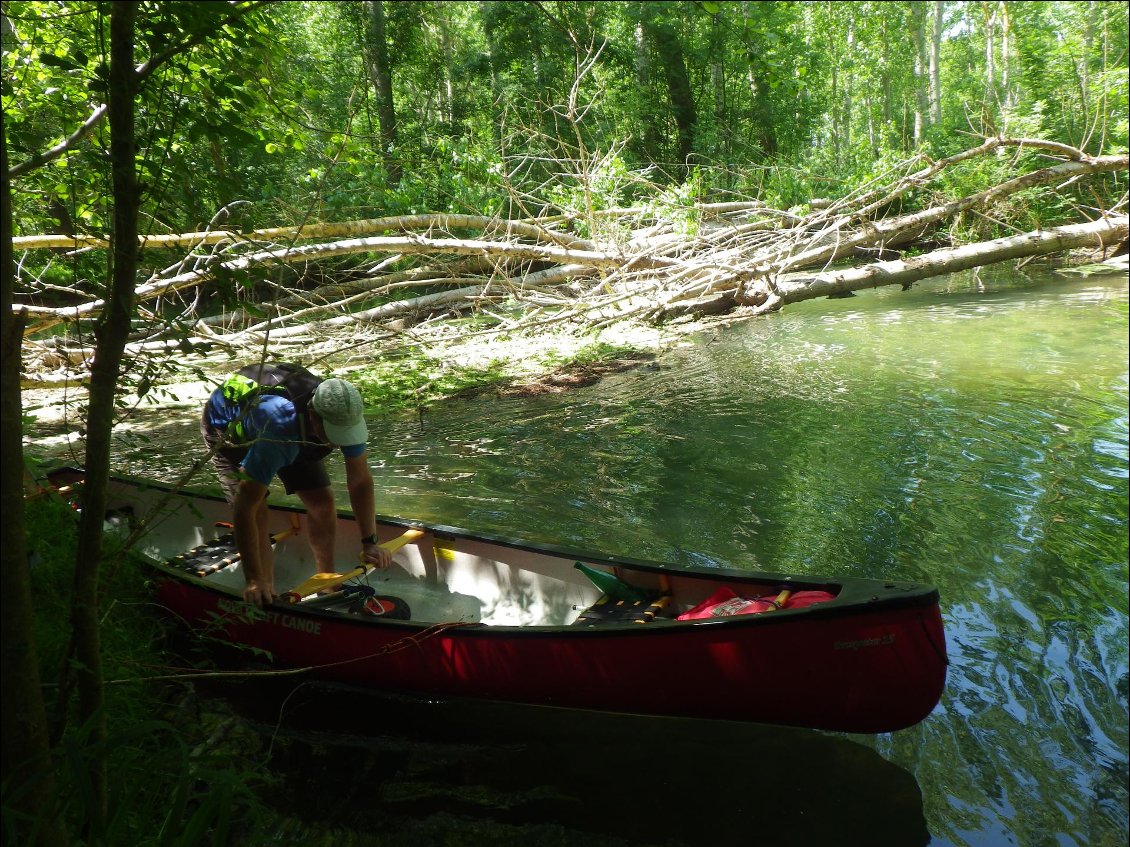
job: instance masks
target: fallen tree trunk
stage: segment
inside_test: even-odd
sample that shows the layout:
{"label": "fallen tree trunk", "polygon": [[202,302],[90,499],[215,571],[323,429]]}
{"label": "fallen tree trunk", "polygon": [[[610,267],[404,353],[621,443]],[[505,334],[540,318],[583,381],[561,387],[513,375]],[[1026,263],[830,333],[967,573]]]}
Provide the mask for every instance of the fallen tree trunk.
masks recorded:
{"label": "fallen tree trunk", "polygon": [[[357,253],[390,252],[405,254],[434,254],[484,256],[535,262],[577,263],[586,267],[611,269],[627,264],[652,270],[684,267],[684,263],[676,259],[646,256],[627,257],[614,251],[578,250],[555,246],[454,239],[435,239],[421,236],[383,237],[379,236],[258,252],[250,255],[140,286],[135,291],[136,299],[144,301],[203,284],[221,273],[236,273],[252,267],[296,263]],[[100,313],[105,303],[101,300],[93,300],[76,306],[58,307],[23,306],[30,318],[54,321],[87,317]]]}
{"label": "fallen tree trunk", "polygon": [[[451,313],[479,312],[501,330],[532,330],[569,321],[590,327],[621,319],[660,319],[747,306],[756,314],[804,299],[886,284],[908,285],[925,278],[987,264],[1055,253],[1090,245],[1103,248],[1126,237],[1125,197],[1099,220],[961,246],[946,245],[916,258],[891,258],[891,248],[938,229],[957,216],[972,212],[991,216],[996,205],[1024,190],[1062,196],[1066,185],[1097,175],[1127,171],[1127,155],[1090,157],[1066,145],[1030,139],[988,139],[978,146],[933,163],[918,155],[839,199],[811,203],[811,209],[775,210],[756,200],[674,207],[660,202],[634,208],[594,210],[510,221],[475,215],[417,215],[259,230],[246,236],[220,229],[147,239],[146,246],[213,245],[211,255],[191,254],[136,286],[137,301],[155,303],[154,314],[135,323],[130,352],[159,355],[175,346],[198,350],[275,343],[289,346],[312,339],[349,344],[353,337],[396,338],[410,325]],[[1013,176],[986,189],[956,198],[941,198],[912,213],[875,217],[913,191],[921,198],[944,170],[1009,146],[1061,157],[1057,163]],[[31,317],[30,333],[64,320],[85,321],[100,313],[104,303],[94,299],[74,305],[13,304]],[[219,276],[237,279],[248,307],[213,316],[198,309]],[[861,267],[832,269],[828,265],[845,257],[878,259]],[[583,217],[590,236],[584,239],[560,229]],[[16,246],[30,249],[55,243],[17,239]],[[182,311],[175,321],[156,319],[171,306]],[[195,324],[187,338],[176,322]],[[696,214],[696,226],[686,227],[686,214]],[[673,207],[682,217],[664,217]],[[509,301],[504,311],[492,304]]]}
{"label": "fallen tree trunk", "polygon": [[686,315],[721,314],[737,305],[752,306],[755,313],[774,311],[788,304],[888,285],[900,285],[905,289],[915,282],[942,275],[998,263],[1090,247],[1099,250],[1119,245],[1130,235],[1130,219],[1125,215],[1116,215],[1086,223],[1044,230],[951,248],[944,248],[913,258],[875,262],[861,267],[810,273],[788,273],[777,276],[773,289],[762,288],[744,299],[728,291],[690,300],[674,302],[662,310],[661,317],[666,319]]}
{"label": "fallen tree trunk", "polygon": [[[197,232],[143,235],[139,239],[139,247],[190,247],[230,243],[295,242],[315,239],[357,237],[388,231],[448,231],[460,229],[480,230],[486,235],[505,237],[525,237],[575,249],[590,250],[598,249],[592,242],[552,228],[554,224],[570,224],[577,215],[561,215],[542,219],[510,220],[495,217],[461,214],[420,214],[341,222],[318,222],[299,226],[266,228],[240,232],[217,228]],[[109,239],[86,235],[49,234],[13,237],[13,250],[54,249],[107,249],[110,245]],[[700,203],[693,206],[705,215],[719,215],[765,208],[759,200],[724,203]],[[654,213],[644,207],[595,210],[594,215],[605,217],[641,217]]]}
{"label": "fallen tree trunk", "polygon": [[1081,224],[1061,227],[957,247],[937,250],[925,255],[902,260],[876,262],[864,267],[810,274],[785,274],[776,280],[781,305],[817,297],[834,295],[872,287],[898,284],[905,288],[918,281],[940,275],[1007,261],[1086,247],[1103,248],[1118,244],[1128,236],[1130,221],[1125,214]]}
{"label": "fallen tree trunk", "polygon": [[972,209],[987,206],[994,202],[1032,187],[1070,180],[1087,174],[1126,170],[1130,164],[1130,156],[1124,154],[1069,162],[1035,171],[994,186],[989,189],[915,213],[888,220],[862,222],[857,231],[842,235],[841,229],[851,221],[842,220],[819,235],[819,243],[794,253],[786,249],[755,257],[755,261],[766,270],[808,267],[831,262],[850,254],[857,247],[867,245],[886,246],[909,234],[916,235],[945,220]]}

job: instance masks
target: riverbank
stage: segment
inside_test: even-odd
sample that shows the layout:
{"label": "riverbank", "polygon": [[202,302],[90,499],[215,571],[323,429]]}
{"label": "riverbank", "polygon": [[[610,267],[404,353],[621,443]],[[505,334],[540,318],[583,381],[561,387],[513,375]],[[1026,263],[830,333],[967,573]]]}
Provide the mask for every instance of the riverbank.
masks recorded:
{"label": "riverbank", "polygon": [[[690,335],[747,321],[756,314],[750,307],[738,307],[723,315],[684,316],[656,325],[627,319],[598,330],[540,329],[535,333],[466,331],[459,319],[433,321],[427,328],[417,328],[397,342],[369,340],[357,333],[350,343],[330,337],[302,349],[300,353],[280,352],[271,359],[301,362],[316,372],[352,375],[374,413],[417,408],[451,398],[476,396],[492,391],[505,398],[554,393],[594,383],[607,374],[641,366],[652,366],[663,351],[687,344]],[[63,358],[52,356],[25,363],[25,386],[21,393],[26,420],[25,437],[33,443],[56,446],[67,443],[84,424],[87,372],[67,367]],[[122,408],[136,411],[119,425],[123,430],[138,427],[142,418],[199,408],[215,386],[238,364],[257,360],[262,350],[250,347],[241,356],[182,358],[164,363],[165,375],[150,386],[144,398],[126,389],[121,398]],[[1054,272],[1060,276],[1081,277],[1126,273],[1125,253],[1109,259],[1091,251],[1073,251]]]}
{"label": "riverbank", "polygon": [[[346,375],[358,384],[373,415],[418,408],[449,399],[473,397],[492,392],[506,398],[556,393],[595,383],[606,375],[637,367],[656,367],[656,359],[665,351],[688,343],[687,336],[735,319],[675,321],[660,327],[630,323],[610,327],[598,333],[555,332],[533,337],[519,334],[452,337],[448,340],[360,356],[355,350],[312,349],[304,356],[279,356],[305,364],[317,372]],[[144,434],[153,423],[167,421],[169,415],[194,414],[218,383],[245,357],[233,357],[226,360],[202,359],[173,362],[162,380],[140,397],[136,390],[123,393],[120,408],[130,410],[115,427],[116,434]],[[74,452],[80,443],[89,390],[77,377],[57,369],[51,373],[59,386],[27,388],[22,390],[25,442],[53,457]],[[259,351],[247,350],[246,361],[253,361]]]}

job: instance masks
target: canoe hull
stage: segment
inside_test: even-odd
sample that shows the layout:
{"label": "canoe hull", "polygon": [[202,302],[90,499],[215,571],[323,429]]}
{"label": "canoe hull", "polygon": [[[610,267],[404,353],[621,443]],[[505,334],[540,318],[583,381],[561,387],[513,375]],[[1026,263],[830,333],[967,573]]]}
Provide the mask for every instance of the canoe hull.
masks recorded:
{"label": "canoe hull", "polygon": [[[689,621],[658,618],[650,623],[589,627],[575,624],[532,625],[406,620],[347,614],[310,603],[255,608],[241,601],[239,570],[201,578],[163,560],[219,533],[214,523],[226,516],[226,504],[214,496],[173,491],[161,485],[116,477],[110,485],[109,504],[137,516],[156,513],[142,545],[151,559],[159,603],[191,628],[264,652],[278,668],[300,669],[316,678],[429,696],[469,698],[641,714],[746,721],[856,733],[879,733],[902,729],[923,720],[940,701],[948,665],[937,590],[920,584],[858,579],[827,580],[719,569],[668,568],[658,563],[595,556],[420,524],[427,536],[399,552],[398,560],[482,598],[505,583],[527,607],[559,606],[594,587],[571,567],[576,559],[616,569],[639,584],[665,587],[686,605],[703,599],[723,585],[739,589],[786,584],[796,589],[826,589],[836,594],[836,600],[799,609]],[[338,537],[343,559],[357,544],[353,517],[342,513]],[[275,561],[302,562],[306,545],[299,535],[285,542]],[[272,508],[278,530],[293,525],[302,516],[297,509]],[[383,541],[402,532],[406,523],[379,518],[378,531]]]}
{"label": "canoe hull", "polygon": [[229,596],[168,577],[158,587],[159,600],[174,616],[205,628],[222,621],[224,635],[233,642],[265,651],[281,667],[304,668],[319,678],[404,692],[645,714],[761,722],[856,733],[888,732],[910,726],[926,718],[941,696],[945,676],[944,635],[938,607],[911,607],[869,615],[831,616],[797,625],[784,617],[777,621],[719,621],[687,627],[641,626],[633,630],[554,630],[537,633],[459,623],[422,626],[410,623],[355,621],[288,607],[253,610]]}

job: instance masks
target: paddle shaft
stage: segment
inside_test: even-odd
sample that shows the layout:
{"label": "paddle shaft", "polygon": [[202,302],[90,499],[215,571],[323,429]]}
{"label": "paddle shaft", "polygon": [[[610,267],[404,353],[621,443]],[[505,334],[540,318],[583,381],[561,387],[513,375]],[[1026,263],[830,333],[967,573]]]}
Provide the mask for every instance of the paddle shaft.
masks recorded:
{"label": "paddle shaft", "polygon": [[[363,574],[372,569],[372,565],[363,562],[345,574],[331,573],[322,573],[316,574],[299,585],[281,595],[280,599],[293,604],[298,602],[307,595],[337,587],[347,581]],[[409,543],[424,535],[424,531],[416,529],[409,529],[400,536],[378,545],[390,553],[394,553]]]}

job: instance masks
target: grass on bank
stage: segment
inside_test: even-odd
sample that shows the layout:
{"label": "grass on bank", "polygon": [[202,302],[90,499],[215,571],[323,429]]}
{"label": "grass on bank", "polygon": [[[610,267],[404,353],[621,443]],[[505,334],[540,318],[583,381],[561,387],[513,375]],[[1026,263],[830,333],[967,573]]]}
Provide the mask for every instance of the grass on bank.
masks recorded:
{"label": "grass on bank", "polygon": [[[166,650],[167,636],[181,630],[154,607],[142,561],[110,551],[102,565],[107,588],[102,627],[108,742],[109,812],[103,825],[90,829],[92,796],[86,780],[87,767],[95,754],[81,727],[70,727],[53,755],[56,792],[65,815],[72,844],[94,847],[177,847],[297,844],[327,847],[413,847],[426,843],[451,847],[511,847],[528,844],[600,847],[627,847],[621,839],[544,822],[510,823],[444,810],[418,815],[372,809],[370,827],[337,826],[324,807],[314,816],[301,802],[288,804],[296,791],[316,807],[327,798],[310,783],[311,773],[268,772],[268,760],[278,767],[270,752],[288,744],[284,737],[267,736],[233,712],[194,691],[191,683],[145,682],[147,676],[168,674],[185,663],[184,649]],[[58,497],[42,496],[26,501],[36,618],[35,627],[49,710],[55,704],[58,677],[67,645],[70,583],[75,549],[75,512]],[[25,794],[41,786],[3,786],[4,845],[31,844],[35,839],[16,831]],[[201,651],[201,664],[211,668],[213,662]]]}
{"label": "grass on bank", "polygon": [[348,377],[358,386],[370,411],[382,414],[426,408],[440,401],[508,388],[534,380],[548,373],[589,369],[640,356],[639,347],[626,341],[557,338],[536,347],[532,340],[507,348],[495,344],[479,348],[465,347],[456,354],[441,359],[415,354],[395,355],[375,360]]}
{"label": "grass on bank", "polygon": [[[241,751],[212,744],[217,718],[199,711],[190,683],[145,682],[186,662],[164,650],[166,623],[156,611],[139,561],[114,549],[114,536],[106,535],[107,554],[102,563],[106,599],[100,614],[108,741],[104,751],[91,744],[86,727],[76,726],[71,705],[65,730],[53,753],[54,788],[74,844],[143,847],[187,847],[204,844],[255,843],[249,836],[269,814],[255,793],[270,782],[264,767]],[[70,633],[69,617],[77,522],[75,512],[59,497],[44,494],[25,501],[35,616],[34,629],[49,720],[57,725],[61,706],[59,682],[66,658]],[[4,844],[13,844],[25,821],[21,814],[27,792],[41,791],[40,785],[3,785]],[[96,756],[106,754],[110,805],[104,822],[95,826],[87,769]]]}

